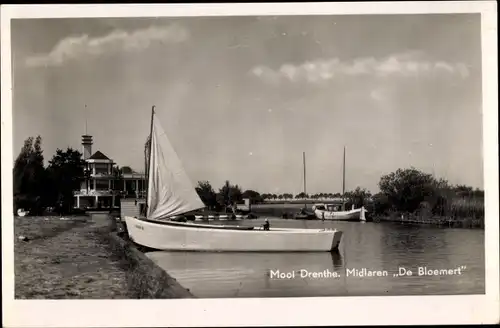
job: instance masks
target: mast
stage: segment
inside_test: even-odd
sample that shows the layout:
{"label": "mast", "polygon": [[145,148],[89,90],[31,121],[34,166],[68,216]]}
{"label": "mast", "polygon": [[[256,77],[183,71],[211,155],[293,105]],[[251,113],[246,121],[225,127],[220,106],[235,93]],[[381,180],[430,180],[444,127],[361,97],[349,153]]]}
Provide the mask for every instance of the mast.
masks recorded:
{"label": "mast", "polygon": [[346,152],[346,148],[344,145],[343,158],[343,172],[342,189],[342,196],[343,206],[343,210],[345,210],[345,170]]}
{"label": "mast", "polygon": [[85,116],[85,135],[87,135],[87,119],[88,121],[87,112],[87,104],[85,104],[84,114]]}
{"label": "mast", "polygon": [[145,168],[146,177],[145,178],[145,186],[146,184],[145,193],[145,214],[147,213],[148,203],[148,195],[149,179],[150,171],[149,169],[151,161],[152,140],[153,124],[155,110],[155,106],[153,104],[151,114],[150,131],[148,140],[146,144],[147,148],[148,146],[147,153],[147,157],[145,160],[146,167]]}
{"label": "mast", "polygon": [[[303,184],[304,182],[303,188],[304,196],[306,196],[306,165],[305,152],[303,152]],[[305,207],[307,207],[307,202],[304,203]]]}

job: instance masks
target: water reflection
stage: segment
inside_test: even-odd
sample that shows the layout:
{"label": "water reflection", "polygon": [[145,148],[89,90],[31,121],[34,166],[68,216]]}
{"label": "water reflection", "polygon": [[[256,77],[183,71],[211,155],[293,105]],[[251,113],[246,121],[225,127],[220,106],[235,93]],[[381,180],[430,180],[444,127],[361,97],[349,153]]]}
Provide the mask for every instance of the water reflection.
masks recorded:
{"label": "water reflection", "polygon": [[[423,227],[407,226],[398,224],[314,221],[306,221],[271,219],[271,227],[338,228],[345,232],[339,253],[232,253],[152,252],[147,255],[156,262],[198,297],[244,297],[339,296],[346,295],[359,296],[382,295],[459,294],[484,293],[484,232],[480,230]],[[455,276],[416,276],[395,278],[392,274],[397,273],[399,267],[404,267],[415,272],[419,266],[440,269],[454,268],[458,266],[468,266],[463,275]],[[379,277],[368,277],[346,276],[349,269],[363,269],[370,270],[385,270],[389,272],[389,276]],[[263,223],[263,219],[229,223],[233,224],[249,224],[257,226]],[[323,272],[331,273],[322,276]]]}
{"label": "water reflection", "polygon": [[[310,297],[320,293],[327,279],[335,280],[334,274],[343,274],[343,266],[342,255],[338,253],[215,253],[153,252],[147,254],[150,258],[164,268],[183,285],[189,288],[196,295],[200,297],[261,297],[261,295],[272,296],[289,296],[302,294],[305,285],[309,290]],[[325,274],[321,280],[316,277],[319,273]],[[286,295],[282,295],[284,290]]]}

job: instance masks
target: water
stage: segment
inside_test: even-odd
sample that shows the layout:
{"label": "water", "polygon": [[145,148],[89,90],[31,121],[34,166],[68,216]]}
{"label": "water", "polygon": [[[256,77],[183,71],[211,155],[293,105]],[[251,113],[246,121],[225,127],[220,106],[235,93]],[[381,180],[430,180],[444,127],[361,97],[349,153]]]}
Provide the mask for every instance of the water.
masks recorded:
{"label": "water", "polygon": [[[199,298],[255,297],[303,297],[328,296],[429,295],[484,294],[484,230],[443,228],[387,223],[333,222],[287,220],[270,218],[271,227],[320,228],[324,227],[335,228],[345,231],[339,254],[321,253],[208,253],[186,252],[153,252],[146,254]],[[416,268],[425,267],[432,269],[454,269],[462,266],[461,275],[419,276]],[[389,276],[367,277],[346,276],[346,270],[355,269],[386,270]],[[330,274],[326,277],[301,277],[300,272],[322,272],[327,269]],[[278,270],[282,273],[295,272],[295,278],[280,279],[273,275]],[[400,266],[412,271],[414,275],[394,277]],[[239,224],[262,225],[263,219],[239,222]],[[336,273],[339,277],[330,277]]]}

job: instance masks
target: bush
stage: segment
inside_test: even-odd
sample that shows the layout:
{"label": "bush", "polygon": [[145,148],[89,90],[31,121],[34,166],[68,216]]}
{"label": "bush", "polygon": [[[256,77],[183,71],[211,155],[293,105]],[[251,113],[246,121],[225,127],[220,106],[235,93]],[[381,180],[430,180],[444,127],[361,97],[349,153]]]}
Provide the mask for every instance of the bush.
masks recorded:
{"label": "bush", "polygon": [[379,184],[381,192],[373,197],[373,202],[374,214],[381,215],[386,215],[392,212],[401,213],[411,213],[428,217],[432,216],[458,218],[476,218],[480,219],[484,218],[484,191],[463,185],[453,186],[449,185],[448,181],[441,179],[437,179],[429,174],[411,168],[409,169],[398,169],[397,171],[381,177]]}

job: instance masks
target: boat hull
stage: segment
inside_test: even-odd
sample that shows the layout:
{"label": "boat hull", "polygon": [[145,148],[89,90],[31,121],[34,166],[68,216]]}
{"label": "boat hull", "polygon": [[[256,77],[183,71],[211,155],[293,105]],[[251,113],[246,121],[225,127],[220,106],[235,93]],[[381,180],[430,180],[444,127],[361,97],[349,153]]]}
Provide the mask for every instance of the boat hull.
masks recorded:
{"label": "boat hull", "polygon": [[173,251],[198,251],[221,252],[325,252],[338,250],[343,232],[335,230],[313,229],[294,229],[276,228],[266,231],[256,228],[252,230],[235,230],[235,226],[226,228],[219,226],[213,226],[200,224],[186,223],[153,222],[126,216],[125,221],[130,239],[140,245],[158,250]]}
{"label": "boat hull", "polygon": [[292,217],[296,220],[315,220],[316,218],[317,217],[313,214],[297,214]]}
{"label": "boat hull", "polygon": [[366,221],[364,214],[363,209],[356,209],[349,211],[331,211],[319,210],[315,210],[315,215],[317,219],[325,220],[346,221]]}

